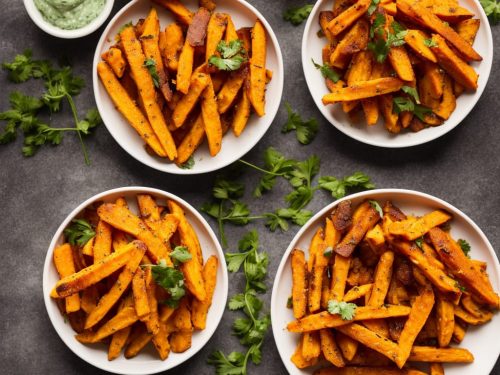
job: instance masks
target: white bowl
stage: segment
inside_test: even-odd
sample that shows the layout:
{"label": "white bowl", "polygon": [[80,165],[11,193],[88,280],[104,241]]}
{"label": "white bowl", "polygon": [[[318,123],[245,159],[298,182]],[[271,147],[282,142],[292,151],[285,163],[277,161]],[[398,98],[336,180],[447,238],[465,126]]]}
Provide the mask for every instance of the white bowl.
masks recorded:
{"label": "white bowl", "polygon": [[35,5],[33,0],[24,0],[25,7],[32,21],[41,29],[47,33],[56,37],[66,39],[73,39],[82,37],[90,34],[99,28],[106,20],[112,11],[114,0],[107,0],[101,13],[93,20],[88,24],[78,29],[72,30],[65,30],[53,25],[46,21]]}
{"label": "white bowl", "polygon": [[[146,17],[151,6],[155,6],[158,12],[162,29],[175,19],[168,10],[148,0],[133,0],[119,11],[111,21],[103,33],[96,49],[93,65],[93,84],[96,103],[104,123],[111,134],[123,149],[140,162],[158,170],[175,174],[200,174],[220,169],[234,162],[250,151],[263,136],[271,124],[279,108],[283,89],[283,78],[284,74],[282,54],[276,37],[271,27],[259,11],[247,2],[242,0],[218,0],[216,11],[230,14],[232,18],[236,28],[253,26],[257,18],[261,21],[266,29],[268,38],[267,49],[267,68],[273,71],[273,77],[266,90],[266,114],[262,117],[253,114],[250,118],[243,134],[236,138],[231,130],[223,137],[221,151],[215,157],[211,157],[208,150],[207,142],[203,143],[194,154],[195,164],[192,169],[182,169],[167,160],[150,155],[144,148],[144,142],[116,109],[99,79],[97,73],[97,64],[101,59],[100,55],[112,45],[116,34],[122,25]],[[198,8],[198,0],[187,0],[182,2],[190,9],[194,10]]]}
{"label": "white bowl", "polygon": [[[299,375],[313,374],[311,369],[298,370],[290,360],[291,355],[293,354],[300,336],[287,331],[286,325],[294,319],[292,310],[286,307],[288,298],[291,294],[292,282],[292,276],[289,255],[294,248],[299,248],[307,252],[310,241],[318,227],[323,226],[325,218],[339,202],[348,199],[355,205],[368,198],[381,201],[390,200],[406,213],[420,215],[436,209],[442,209],[452,214],[451,231],[453,237],[466,239],[471,245],[470,257],[487,262],[487,269],[492,285],[496,291],[500,290],[500,266],[494,250],[486,237],[479,227],[465,214],[445,201],[430,195],[411,190],[395,189],[378,189],[354,194],[332,203],[327,206],[315,215],[296,235],[285,252],[278,269],[274,282],[271,300],[271,314],[273,333],[282,361],[290,374]],[[500,330],[500,317],[496,313],[490,322],[481,327],[469,327],[466,335],[460,346],[466,348],[472,352],[475,359],[473,363],[467,364],[445,364],[446,375],[467,375],[472,374],[489,375],[500,353],[500,342],[497,337]]]}
{"label": "white bowl", "polygon": [[475,18],[479,18],[481,24],[473,47],[484,59],[480,62],[473,62],[471,65],[479,75],[478,87],[475,92],[465,92],[457,99],[456,108],[450,117],[440,126],[427,128],[416,133],[406,130],[399,134],[391,134],[385,128],[381,119],[375,126],[367,126],[363,115],[356,121],[351,120],[347,114],[343,112],[339,105],[323,105],[321,99],[328,91],[321,73],[312,65],[311,58],[318,62],[322,62],[322,48],[326,42],[326,38],[318,38],[317,33],[320,29],[318,19],[320,11],[331,10],[333,0],[318,0],[315,5],[306,23],[302,43],[302,61],[304,73],[309,90],[318,108],[326,119],[341,132],[361,142],[379,147],[398,148],[413,146],[431,141],[445,134],[457,126],[469,113],[478,101],[486,86],[492,65],[493,51],[493,43],[490,25],[482,7],[477,0],[458,0],[461,6],[470,10],[475,14]]}
{"label": "white bowl", "polygon": [[[65,344],[78,356],[85,361],[103,370],[118,374],[152,374],[168,370],[177,366],[186,361],[199,351],[208,341],[215,331],[221,319],[225,309],[228,291],[228,275],[223,251],[214,233],[204,218],[187,202],[172,194],[157,189],[142,187],[124,187],[103,192],[92,197],[81,204],[71,212],[59,227],[52,240],[48,250],[44,265],[43,278],[43,289],[45,305],[50,319],[55,329]],[[183,207],[187,218],[198,235],[205,259],[214,254],[219,258],[216,287],[213,297],[213,303],[208,313],[206,330],[194,331],[192,339],[192,347],[183,353],[171,353],[165,361],[160,360],[154,349],[150,346],[133,359],[126,359],[122,356],[112,361],[107,360],[107,346],[101,344],[83,345],[74,338],[75,333],[69,324],[65,323],[54,299],[50,298],[50,291],[59,279],[57,272],[53,263],[53,252],[55,247],[63,243],[63,231],[74,218],[86,207],[97,201],[112,202],[119,197],[126,197],[130,208],[134,212],[138,212],[135,198],[136,194],[149,194],[160,201],[173,200]]]}

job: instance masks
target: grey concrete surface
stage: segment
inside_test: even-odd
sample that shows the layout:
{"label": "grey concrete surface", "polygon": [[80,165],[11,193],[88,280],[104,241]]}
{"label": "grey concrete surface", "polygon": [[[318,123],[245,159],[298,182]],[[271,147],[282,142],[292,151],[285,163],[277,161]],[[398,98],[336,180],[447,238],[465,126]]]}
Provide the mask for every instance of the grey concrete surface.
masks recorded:
{"label": "grey concrete surface", "polygon": [[[55,230],[75,206],[92,195],[111,188],[132,185],[152,186],[175,193],[198,207],[208,199],[216,173],[193,177],[179,177],[161,173],[140,164],[119,147],[103,125],[86,141],[93,166],[85,167],[76,137],[67,134],[61,146],[43,148],[33,159],[21,156],[21,138],[15,143],[0,147],[0,374],[96,374],[101,372],[78,358],[60,340],[49,321],[43,302],[42,289],[42,270],[47,248]],[[294,158],[303,158],[314,153],[322,159],[321,174],[341,176],[360,170],[370,175],[378,187],[415,189],[444,199],[465,212],[482,228],[498,253],[500,249],[500,134],[498,120],[500,100],[500,58],[495,54],[491,77],[482,98],[469,116],[452,132],[437,140],[423,146],[399,150],[375,148],[350,139],[331,126],[321,117],[308,92],[302,72],[300,53],[303,26],[295,27],[282,21],[282,14],[287,6],[301,4],[305,1],[285,1],[251,0],[253,4],[265,15],[278,36],[285,60],[285,87],[283,101],[289,101],[305,118],[316,117],[320,124],[319,135],[310,146],[300,146],[292,134],[284,135],[279,131],[287,116],[283,105],[269,131],[245,159],[259,163],[263,150],[272,145]],[[87,86],[75,100],[81,112],[95,105],[91,85],[91,66],[94,49],[102,29],[87,37],[76,41],[59,40],[40,31],[30,20],[21,1],[1,0],[2,18],[0,25],[0,61],[8,60],[26,48],[31,48],[36,57],[56,60],[64,56],[70,59],[77,74],[86,78]],[[206,364],[207,357],[215,348],[230,352],[240,346],[229,330],[235,314],[227,311],[217,331],[204,349],[189,362],[168,373],[175,374],[212,374],[215,370]],[[240,236],[248,229],[255,228],[259,230],[263,247],[270,255],[269,276],[267,282],[270,288],[283,252],[299,228],[295,226],[285,233],[271,233],[260,222],[244,228],[227,227],[230,247],[234,249]],[[249,374],[286,374],[270,331],[263,346],[263,362],[259,367],[249,366]],[[0,73],[0,110],[8,107],[8,93],[14,90],[37,93],[42,92],[38,81],[20,86],[8,82],[5,73]],[[287,184],[279,184],[273,193],[259,200],[246,196],[254,212],[261,212],[277,205],[288,190]],[[326,193],[318,192],[309,208],[316,211],[333,200]],[[242,279],[237,275],[230,275],[230,296],[242,289]],[[55,120],[58,127],[72,121],[66,108]],[[244,177],[250,193],[259,175],[251,172]],[[500,25],[493,28],[495,51],[500,47]],[[127,2],[116,0],[114,13]],[[268,307],[270,292],[264,297]],[[493,373],[500,373],[498,362]]]}

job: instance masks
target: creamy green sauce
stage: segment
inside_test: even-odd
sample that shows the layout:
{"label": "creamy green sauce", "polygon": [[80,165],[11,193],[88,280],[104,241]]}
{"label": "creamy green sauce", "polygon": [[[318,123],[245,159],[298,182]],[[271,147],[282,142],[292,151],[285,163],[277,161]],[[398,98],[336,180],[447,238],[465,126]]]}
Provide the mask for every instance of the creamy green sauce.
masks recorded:
{"label": "creamy green sauce", "polygon": [[59,28],[68,30],[79,29],[93,21],[102,11],[107,0],[34,0],[35,5],[46,21]]}

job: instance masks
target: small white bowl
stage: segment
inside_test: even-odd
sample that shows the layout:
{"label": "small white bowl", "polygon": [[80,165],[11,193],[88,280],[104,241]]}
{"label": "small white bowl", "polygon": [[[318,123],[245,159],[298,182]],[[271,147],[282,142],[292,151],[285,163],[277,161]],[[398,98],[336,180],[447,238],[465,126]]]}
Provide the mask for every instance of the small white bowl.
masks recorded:
{"label": "small white bowl", "polygon": [[[65,344],[78,356],[85,361],[103,370],[118,374],[153,374],[171,369],[188,360],[202,348],[212,336],[220,322],[226,306],[228,290],[228,275],[223,251],[213,231],[204,218],[188,203],[175,195],[157,189],[142,187],[122,187],[98,194],[88,199],[71,212],[59,227],[52,240],[48,250],[44,265],[43,276],[43,289],[45,305],[50,319],[56,331]],[[107,360],[107,346],[101,344],[83,345],[74,338],[75,333],[69,324],[64,322],[64,318],[61,314],[54,299],[50,298],[50,291],[59,279],[57,272],[53,263],[53,252],[55,247],[63,243],[63,232],[70,222],[86,207],[98,201],[113,202],[119,197],[124,197],[128,201],[130,209],[134,212],[138,212],[135,198],[137,194],[149,194],[160,201],[173,200],[182,206],[189,221],[198,235],[205,259],[212,255],[217,256],[219,260],[218,265],[217,280],[212,305],[208,313],[206,330],[194,331],[192,341],[192,347],[183,353],[171,353],[165,361],[160,360],[154,349],[149,347],[132,359],[126,359],[122,356],[112,361]]]}
{"label": "small white bowl", "polygon": [[[298,334],[287,332],[286,325],[294,319],[292,310],[286,307],[288,298],[291,294],[292,282],[292,275],[290,261],[290,252],[295,248],[299,248],[307,252],[310,241],[318,227],[324,226],[324,219],[340,201],[350,199],[355,206],[367,198],[378,200],[382,203],[386,200],[390,200],[407,214],[421,215],[436,209],[442,209],[452,214],[451,231],[453,237],[466,239],[471,245],[471,258],[487,262],[487,269],[492,285],[497,292],[500,288],[500,264],[493,248],[483,232],[468,216],[450,204],[436,197],[416,191],[400,189],[378,189],[354,194],[336,201],[325,207],[303,226],[291,242],[283,256],[274,281],[271,302],[271,316],[274,339],[283,362],[289,373],[293,375],[307,375],[313,373],[312,369],[299,369],[289,360],[294,352],[299,338]],[[469,364],[445,364],[446,375],[466,375],[470,374],[487,375],[493,368],[500,353],[500,342],[497,337],[500,330],[500,314],[495,314],[492,320],[484,326],[474,327],[470,326],[464,339],[459,346],[470,350],[474,356],[474,362]],[[328,366],[325,361],[322,367]]]}
{"label": "small white bowl", "polygon": [[[176,174],[198,174],[205,173],[220,169],[234,162],[251,150],[264,135],[274,119],[279,108],[283,90],[283,79],[284,75],[283,60],[278,41],[271,27],[262,14],[245,0],[218,0],[216,11],[230,14],[232,18],[236,28],[252,26],[258,18],[266,29],[268,38],[267,47],[267,68],[273,71],[273,77],[266,89],[266,113],[262,118],[252,113],[244,132],[239,137],[235,137],[231,130],[223,137],[221,151],[214,157],[210,157],[206,141],[193,153],[195,164],[192,169],[182,169],[165,159],[150,155],[145,149],[145,143],[117,110],[99,79],[97,73],[97,65],[101,59],[100,55],[113,44],[115,36],[122,25],[146,17],[151,7],[155,6],[158,12],[162,29],[175,20],[171,13],[159,5],[147,0],[133,0],[119,11],[110,22],[101,37],[96,49],[93,65],[93,84],[96,103],[104,123],[111,134],[123,149],[140,162],[161,171]],[[184,0],[184,4],[193,11],[198,9],[198,0]]]}
{"label": "small white bowl", "polygon": [[25,7],[32,21],[41,29],[47,33],[56,37],[66,39],[76,39],[90,34],[99,28],[106,20],[112,11],[114,0],[107,0],[100,14],[88,24],[78,29],[70,30],[62,29],[46,21],[32,0],[24,0]]}
{"label": "small white bowl", "polygon": [[460,6],[468,9],[474,13],[475,17],[480,19],[480,25],[473,48],[484,58],[481,62],[474,62],[470,65],[479,73],[478,87],[475,92],[465,92],[457,99],[456,108],[448,120],[440,126],[427,128],[416,133],[406,130],[399,134],[391,134],[385,128],[381,119],[375,126],[367,126],[363,115],[356,121],[351,120],[338,104],[325,106],[321,99],[328,91],[321,73],[313,66],[311,59],[322,64],[322,49],[326,42],[325,38],[318,38],[317,33],[320,29],[318,19],[320,11],[331,10],[333,0],[318,0],[315,5],[306,23],[302,41],[302,64],[308,88],[318,108],[325,118],[335,127],[348,136],[364,143],[376,146],[390,148],[399,148],[419,145],[433,140],[447,133],[461,123],[477,103],[486,86],[492,65],[493,51],[493,43],[490,25],[482,7],[477,0],[459,0]]}

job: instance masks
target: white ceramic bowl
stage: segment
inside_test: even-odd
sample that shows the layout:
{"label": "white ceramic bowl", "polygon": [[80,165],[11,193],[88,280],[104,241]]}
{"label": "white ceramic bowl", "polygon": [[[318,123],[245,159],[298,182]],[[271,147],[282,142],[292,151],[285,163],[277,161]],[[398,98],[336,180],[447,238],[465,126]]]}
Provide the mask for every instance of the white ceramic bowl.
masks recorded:
{"label": "white ceramic bowl", "polygon": [[477,0],[458,0],[461,6],[470,10],[475,14],[475,18],[479,18],[481,24],[473,47],[484,59],[480,62],[473,62],[471,65],[479,75],[478,88],[475,92],[464,92],[457,100],[457,107],[450,117],[442,126],[430,127],[415,133],[407,130],[395,135],[388,132],[385,128],[381,119],[376,126],[367,126],[363,115],[356,121],[351,120],[347,114],[343,112],[339,105],[323,105],[321,99],[328,91],[321,73],[312,65],[311,57],[318,63],[322,62],[322,48],[326,42],[325,38],[318,38],[317,33],[320,29],[318,19],[320,11],[331,10],[333,0],[318,0],[315,5],[306,23],[302,43],[302,61],[304,73],[309,90],[318,108],[326,119],[341,132],[361,142],[379,147],[396,148],[414,146],[431,141],[445,134],[457,126],[469,113],[478,101],[486,86],[492,65],[493,51],[493,44],[490,26],[483,9]]}
{"label": "white ceramic bowl", "polygon": [[[69,214],[59,227],[52,240],[48,250],[44,265],[43,278],[43,289],[45,305],[50,319],[59,336],[70,349],[83,360],[103,370],[118,374],[152,374],[168,370],[186,361],[199,351],[208,341],[215,331],[221,319],[225,309],[228,291],[228,275],[223,251],[214,233],[204,218],[189,204],[175,195],[157,189],[142,187],[125,187],[106,191],[94,196],[81,204]],[[130,208],[134,212],[138,213],[137,204],[135,198],[138,193],[149,194],[161,202],[169,199],[173,200],[182,206],[188,220],[194,228],[199,238],[205,260],[213,254],[219,258],[216,287],[213,298],[213,303],[208,313],[206,330],[200,331],[194,331],[192,341],[192,347],[184,353],[171,353],[165,361],[160,360],[155,350],[150,346],[133,359],[125,359],[123,355],[112,361],[107,360],[107,346],[101,344],[83,345],[74,338],[75,333],[69,324],[65,323],[56,303],[50,296],[50,291],[59,279],[57,272],[53,263],[53,252],[55,247],[63,243],[63,231],[74,218],[86,207],[97,201],[112,202],[119,197],[126,197]]]}
{"label": "white ceramic bowl", "polygon": [[82,37],[90,34],[99,28],[106,20],[110,14],[115,0],[107,0],[100,15],[88,24],[78,29],[72,30],[65,30],[53,25],[46,21],[35,5],[33,0],[24,0],[25,7],[32,21],[41,29],[47,33],[56,37],[66,39],[73,39]]}
{"label": "white ceramic bowl", "polygon": [[[254,147],[270,126],[279,108],[283,89],[283,78],[284,74],[282,54],[276,37],[268,22],[254,7],[244,0],[218,0],[216,11],[230,14],[236,27],[251,27],[258,18],[266,28],[268,38],[267,49],[267,68],[273,71],[272,81],[267,85],[266,98],[266,114],[262,117],[252,114],[243,134],[236,138],[231,130],[223,137],[221,150],[216,157],[211,157],[208,150],[207,142],[203,143],[194,154],[195,166],[191,169],[182,169],[167,160],[150,155],[144,148],[144,142],[116,109],[100,81],[97,74],[97,64],[101,59],[100,55],[113,44],[114,38],[121,26],[131,21],[146,17],[151,6],[155,6],[158,12],[162,29],[175,19],[168,10],[148,0],[133,0],[117,13],[103,33],[96,49],[93,65],[93,83],[95,99],[104,123],[111,134],[124,150],[140,162],[158,170],[175,174],[200,174],[220,169],[239,159]],[[187,0],[182,2],[190,9],[195,11],[198,7],[198,0]]]}
{"label": "white ceramic bowl", "polygon": [[[442,209],[452,214],[451,231],[453,237],[466,239],[471,245],[470,257],[487,262],[487,269],[492,285],[496,291],[500,291],[500,267],[498,259],[490,243],[479,227],[465,214],[445,201],[429,195],[415,191],[398,189],[378,189],[354,194],[332,203],[327,206],[315,215],[297,234],[285,252],[278,269],[274,282],[271,301],[271,314],[273,333],[281,358],[289,373],[296,375],[304,375],[314,373],[311,369],[298,370],[290,360],[300,336],[286,331],[286,325],[294,319],[292,310],[286,307],[288,298],[291,294],[292,282],[292,275],[289,254],[295,248],[299,248],[307,252],[310,241],[318,227],[323,226],[325,218],[340,201],[350,199],[355,206],[367,198],[383,201],[390,200],[408,214],[422,215],[436,209]],[[468,349],[473,353],[475,360],[470,364],[445,364],[446,375],[467,375],[472,374],[489,375],[500,353],[500,342],[497,337],[500,330],[500,316],[496,313],[491,321],[483,326],[469,328],[460,346]],[[323,363],[323,367],[328,364]]]}

